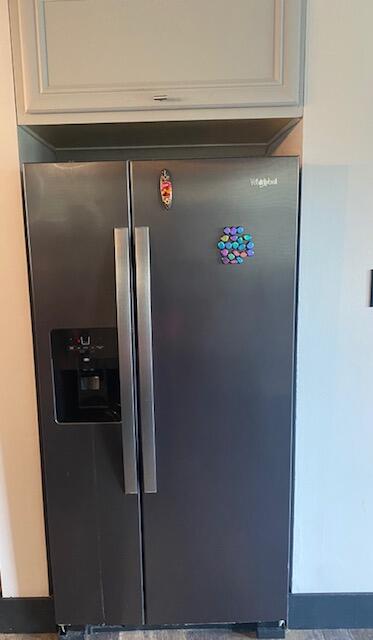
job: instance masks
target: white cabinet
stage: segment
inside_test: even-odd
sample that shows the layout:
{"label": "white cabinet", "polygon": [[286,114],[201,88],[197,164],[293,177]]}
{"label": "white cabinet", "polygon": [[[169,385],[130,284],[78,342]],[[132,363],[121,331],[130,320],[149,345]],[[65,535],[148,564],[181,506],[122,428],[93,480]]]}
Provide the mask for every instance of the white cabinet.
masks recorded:
{"label": "white cabinet", "polygon": [[161,119],[166,120],[248,117],[253,109],[280,109],[279,115],[299,115],[301,111],[302,81],[304,0],[10,0],[17,101],[20,123],[152,120]]}

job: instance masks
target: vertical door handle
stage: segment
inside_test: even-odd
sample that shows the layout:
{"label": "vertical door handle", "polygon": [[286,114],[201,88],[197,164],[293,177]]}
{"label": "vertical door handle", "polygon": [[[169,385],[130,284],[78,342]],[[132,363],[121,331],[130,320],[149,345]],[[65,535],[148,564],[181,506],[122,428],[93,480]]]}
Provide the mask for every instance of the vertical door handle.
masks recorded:
{"label": "vertical door handle", "polygon": [[150,254],[149,227],[137,227],[135,231],[136,288],[137,300],[138,355],[139,361],[139,390],[140,412],[141,435],[144,489],[145,493],[157,493],[156,465],[155,432],[154,399],[153,372],[152,335],[151,302]]}
{"label": "vertical door handle", "polygon": [[138,494],[137,455],[134,398],[132,335],[132,325],[129,248],[129,235],[128,228],[114,228],[116,298],[118,345],[122,433],[123,460],[124,472],[124,486],[126,494]]}

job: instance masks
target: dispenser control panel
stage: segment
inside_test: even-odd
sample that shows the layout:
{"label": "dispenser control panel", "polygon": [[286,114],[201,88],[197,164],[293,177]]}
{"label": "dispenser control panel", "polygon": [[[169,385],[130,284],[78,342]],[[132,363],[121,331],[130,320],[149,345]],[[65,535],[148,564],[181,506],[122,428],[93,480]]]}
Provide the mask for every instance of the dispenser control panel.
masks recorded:
{"label": "dispenser control panel", "polygon": [[92,423],[119,422],[121,418],[119,371],[118,355],[117,332],[116,328],[106,328],[78,329],[54,329],[51,333],[51,351],[53,370],[56,422],[61,423]]}
{"label": "dispenser control panel", "polygon": [[76,337],[70,336],[67,343],[66,347],[69,352],[77,352],[81,354],[91,353],[92,354],[102,351],[104,349],[104,345],[101,340],[101,343],[97,343],[97,338],[96,343],[92,339],[90,334],[85,334]]}

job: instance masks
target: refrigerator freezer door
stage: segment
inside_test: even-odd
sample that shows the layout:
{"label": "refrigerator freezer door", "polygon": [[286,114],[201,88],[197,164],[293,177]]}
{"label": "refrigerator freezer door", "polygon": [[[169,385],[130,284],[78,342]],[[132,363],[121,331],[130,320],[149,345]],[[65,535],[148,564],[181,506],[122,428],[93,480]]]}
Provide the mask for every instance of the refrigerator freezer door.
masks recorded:
{"label": "refrigerator freezer door", "polygon": [[[33,164],[25,166],[25,184],[36,360],[48,531],[56,621],[65,624],[141,624],[143,619],[138,495],[126,495],[123,486],[123,461],[121,424],[113,422],[104,424],[58,424],[55,419],[51,363],[50,336],[52,329],[90,328],[97,329],[116,326],[114,227],[128,227],[126,163]],[[94,378],[86,359],[94,358],[95,347],[105,360],[105,344],[93,344],[93,336],[77,331],[76,340],[66,344],[81,364],[82,372]],[[132,383],[130,370],[124,372],[121,367],[121,386]],[[128,407],[121,407],[122,418],[128,417]]]}
{"label": "refrigerator freezer door", "polygon": [[[295,278],[297,231],[298,161],[294,158],[134,162],[132,168],[134,226],[149,228],[155,434],[157,493],[143,492],[144,575],[147,624],[270,621],[286,618],[288,582]],[[159,181],[164,169],[172,177],[173,206],[166,210],[159,195]],[[148,392],[141,388],[141,358],[139,394]]]}

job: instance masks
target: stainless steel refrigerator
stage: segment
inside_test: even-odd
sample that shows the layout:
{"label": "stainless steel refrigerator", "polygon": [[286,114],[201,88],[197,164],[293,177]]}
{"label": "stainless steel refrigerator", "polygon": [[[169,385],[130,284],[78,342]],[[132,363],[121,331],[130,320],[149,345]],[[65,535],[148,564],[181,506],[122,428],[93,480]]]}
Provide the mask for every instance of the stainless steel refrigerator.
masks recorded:
{"label": "stainless steel refrigerator", "polygon": [[256,622],[286,620],[289,577],[289,553],[298,197],[298,161],[294,158],[225,159],[47,164],[29,164],[24,167],[26,215],[49,558],[57,622],[61,624],[156,625]]}

